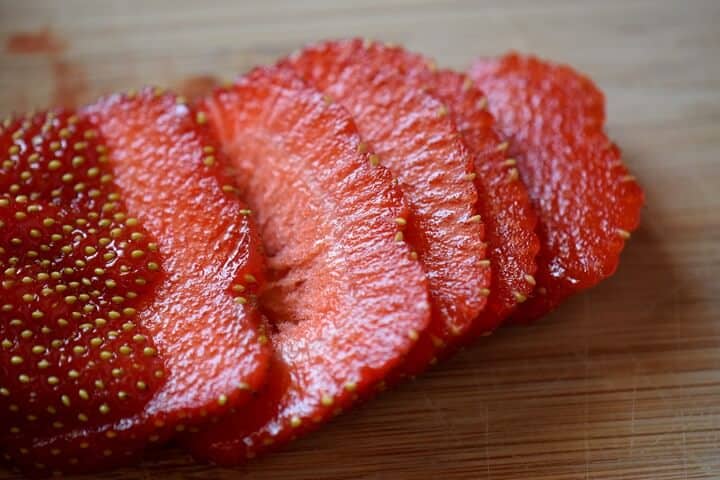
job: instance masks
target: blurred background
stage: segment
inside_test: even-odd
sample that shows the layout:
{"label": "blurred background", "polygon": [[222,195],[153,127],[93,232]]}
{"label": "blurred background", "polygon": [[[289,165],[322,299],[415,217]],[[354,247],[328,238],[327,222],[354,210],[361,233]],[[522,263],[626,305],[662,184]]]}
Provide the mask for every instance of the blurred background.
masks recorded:
{"label": "blurred background", "polygon": [[[332,37],[362,36],[398,43],[436,58],[439,65],[463,69],[476,57],[514,49],[569,63],[592,77],[607,94],[609,133],[623,147],[626,161],[648,193],[643,225],[630,242],[617,275],[596,289],[578,297],[531,328],[508,328],[414,381],[339,419],[322,431],[277,454],[232,471],[195,465],[174,447],[151,453],[143,465],[108,474],[107,478],[378,479],[719,479],[720,471],[720,214],[720,0],[535,0],[459,1],[402,0],[208,1],[172,0],[0,0],[0,115],[55,105],[81,105],[103,94],[149,84],[166,86],[192,98],[260,63],[269,63],[309,42]],[[0,479],[16,478],[0,469]]]}

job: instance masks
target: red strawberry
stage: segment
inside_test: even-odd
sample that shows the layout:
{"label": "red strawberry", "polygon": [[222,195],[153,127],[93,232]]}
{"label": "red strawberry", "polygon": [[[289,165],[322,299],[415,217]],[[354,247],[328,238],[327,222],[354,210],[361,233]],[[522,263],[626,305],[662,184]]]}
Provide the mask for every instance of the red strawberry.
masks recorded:
{"label": "red strawberry", "polygon": [[364,137],[378,154],[376,161],[389,168],[397,178],[410,203],[411,213],[408,235],[427,271],[433,311],[432,323],[399,371],[413,375],[420,372],[433,360],[445,344],[452,343],[468,330],[486,303],[490,273],[486,258],[482,220],[476,209],[477,193],[473,182],[474,168],[471,154],[465,146],[445,106],[439,101],[411,84],[394,68],[385,64],[384,60],[366,54],[366,46],[360,39],[323,43],[306,48],[284,62],[310,84],[326,93],[350,111]]}
{"label": "red strawberry", "polygon": [[476,173],[475,182],[478,193],[478,210],[484,220],[489,260],[492,267],[493,277],[487,306],[474,322],[474,332],[467,339],[493,330],[534,290],[536,265],[535,260],[539,247],[539,242],[535,231],[537,219],[529,199],[527,189],[519,178],[515,160],[507,157],[507,145],[496,132],[494,117],[486,110],[487,102],[483,92],[476,87],[468,77],[449,70],[437,71],[433,63],[421,55],[412,53],[399,46],[392,46],[379,43],[367,43],[362,54],[366,57],[372,57],[372,61],[394,66],[402,73],[407,82],[420,86],[438,98],[449,108],[450,114],[474,156]]}
{"label": "red strawberry", "polygon": [[7,155],[0,172],[0,268],[3,292],[0,310],[0,438],[7,457],[31,473],[46,474],[55,471],[86,471],[123,462],[150,443],[156,443],[208,415],[218,414],[246,400],[263,378],[267,348],[260,345],[254,326],[257,320],[253,309],[238,305],[234,297],[244,299],[253,290],[248,279],[260,278],[262,260],[244,208],[233,193],[223,192],[225,181],[212,161],[217,146],[192,111],[170,96],[145,91],[138,96],[111,96],[78,115],[63,110],[7,121],[0,132],[0,150]]}
{"label": "red strawberry", "polygon": [[318,92],[307,87],[288,70],[258,68],[236,84],[205,99],[203,106],[237,172],[236,177],[242,191],[258,217],[270,267],[269,280],[261,302],[273,326],[272,343],[276,351],[268,386],[247,409],[187,439],[195,455],[222,464],[237,463],[313,429],[373,389],[415,344],[430,317],[424,271],[402,238],[408,212],[388,171],[374,163],[375,155],[367,151],[349,114]]}
{"label": "red strawberry", "polygon": [[643,198],[643,191],[621,162],[619,149],[611,143],[602,131],[604,112],[602,94],[587,78],[565,66],[559,66],[532,58],[512,54],[497,60],[479,60],[471,70],[471,76],[488,95],[490,107],[502,132],[510,142],[510,154],[517,158],[521,176],[526,182],[539,219],[540,252],[538,258],[537,286],[535,295],[513,315],[515,321],[530,321],[555,308],[568,296],[595,285],[616,270],[625,240],[638,225]]}

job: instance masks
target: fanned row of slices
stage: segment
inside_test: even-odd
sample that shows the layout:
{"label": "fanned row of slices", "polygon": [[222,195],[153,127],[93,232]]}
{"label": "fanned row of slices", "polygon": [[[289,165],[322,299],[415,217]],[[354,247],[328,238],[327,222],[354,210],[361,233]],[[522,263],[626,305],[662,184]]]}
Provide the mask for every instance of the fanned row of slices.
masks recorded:
{"label": "fanned row of slices", "polygon": [[145,448],[177,435],[196,457],[227,465],[238,464],[320,426],[326,420],[408,376],[413,376],[505,321],[528,322],[554,309],[568,296],[592,286],[613,273],[625,240],[637,226],[644,195],[604,132],[604,97],[590,80],[567,67],[516,54],[477,61],[466,74],[436,69],[431,61],[398,47],[349,39],[312,45],[270,67],[258,68],[192,104],[159,90],[113,95],[76,111],[57,110],[6,119],[0,129],[0,444],[6,459],[31,474],[89,471],[127,463]]}

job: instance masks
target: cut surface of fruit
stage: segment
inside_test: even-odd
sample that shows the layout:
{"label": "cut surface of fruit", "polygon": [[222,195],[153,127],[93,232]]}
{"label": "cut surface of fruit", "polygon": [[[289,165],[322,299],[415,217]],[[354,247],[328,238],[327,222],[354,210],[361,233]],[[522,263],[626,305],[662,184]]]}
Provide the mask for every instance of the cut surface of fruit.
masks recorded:
{"label": "cut surface of fruit", "polygon": [[478,194],[478,212],[482,215],[492,273],[492,279],[487,305],[475,320],[467,341],[492,331],[521,303],[526,300],[534,289],[536,265],[535,258],[539,249],[539,241],[535,232],[537,220],[525,186],[519,177],[515,160],[507,156],[507,145],[497,132],[494,118],[487,108],[487,99],[482,91],[465,75],[449,70],[438,70],[430,59],[397,46],[374,42],[365,44],[364,54],[386,64],[395,66],[409,83],[420,86],[437,97],[448,107],[450,114],[474,158],[475,182]]}
{"label": "cut surface of fruit", "polygon": [[263,380],[269,356],[256,331],[258,315],[250,305],[240,305],[235,297],[249,298],[253,287],[240,295],[232,290],[249,287],[246,275],[262,280],[263,264],[259,241],[236,194],[222,191],[226,182],[214,162],[216,143],[188,106],[176,104],[175,98],[148,90],[134,96],[112,96],[79,113],[54,111],[6,121],[0,131],[0,149],[8,155],[0,173],[0,270],[2,293],[0,322],[0,440],[7,459],[33,474],[86,471],[122,463],[148,444],[160,442],[179,429],[246,401]]}
{"label": "cut surface of fruit", "polygon": [[601,93],[589,80],[568,67],[555,65],[533,58],[512,54],[497,60],[478,60],[471,69],[470,76],[488,96],[490,109],[496,118],[500,129],[509,142],[511,156],[516,157],[521,177],[526,183],[539,220],[538,231],[541,243],[538,259],[537,286],[533,296],[512,315],[512,320],[521,322],[532,320],[555,308],[568,296],[593,286],[616,271],[623,244],[639,223],[644,192],[621,161],[619,149],[603,133],[604,110]]}
{"label": "cut surface of fruit", "polygon": [[392,172],[409,201],[411,211],[407,232],[410,243],[415,247],[428,275],[433,315],[430,326],[397,373],[413,375],[422,372],[445,346],[453,343],[469,330],[473,321],[485,306],[490,278],[490,270],[486,257],[482,219],[476,210],[477,194],[473,181],[474,171],[473,160],[444,104],[417,86],[410,84],[398,70],[370,52],[362,40],[327,42],[308,47],[284,60],[282,64],[292,69],[307,82],[344,106],[353,116],[364,139],[377,155],[374,159]]}
{"label": "cut surface of fruit", "polygon": [[269,266],[268,281],[260,302],[272,326],[271,340],[276,352],[266,389],[249,405],[249,409],[186,439],[195,456],[223,464],[236,464],[311,430],[373,389],[412,347],[429,320],[427,282],[422,267],[403,239],[408,211],[401,192],[386,169],[373,163],[373,152],[367,151],[348,112],[299,80],[289,69],[256,69],[227,89],[221,89],[201,104],[233,164],[241,192],[257,216]]}

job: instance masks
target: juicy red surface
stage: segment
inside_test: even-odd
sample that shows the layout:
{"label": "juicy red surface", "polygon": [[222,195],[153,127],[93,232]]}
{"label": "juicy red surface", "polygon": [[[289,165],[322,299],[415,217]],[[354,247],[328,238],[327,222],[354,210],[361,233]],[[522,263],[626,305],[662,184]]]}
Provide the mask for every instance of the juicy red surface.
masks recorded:
{"label": "juicy red surface", "polygon": [[566,66],[559,66],[530,57],[512,54],[497,60],[478,60],[471,69],[470,76],[488,96],[490,109],[497,119],[499,128],[510,143],[510,154],[517,158],[521,177],[526,183],[539,219],[538,233],[541,243],[538,261],[537,285],[534,296],[514,313],[514,321],[530,321],[555,308],[567,296],[593,286],[616,270],[626,236],[638,226],[643,198],[642,190],[621,162],[619,149],[610,142],[602,130],[604,118],[603,96],[590,80]]}
{"label": "juicy red surface", "polygon": [[[122,463],[149,443],[161,442],[177,429],[199,421],[203,416],[219,414],[249,398],[248,390],[260,386],[267,350],[259,344],[254,309],[235,304],[236,286],[250,273],[262,280],[262,261],[243,206],[233,193],[223,192],[224,179],[217,165],[207,166],[203,161],[217,145],[187,106],[176,104],[174,97],[145,91],[138,96],[112,96],[70,118],[70,113],[44,114],[6,126],[0,134],[1,147],[10,154],[10,161],[3,164],[2,189],[0,240],[5,308],[0,313],[0,399],[1,415],[12,412],[2,439],[8,458],[31,473],[46,474],[52,471],[86,471]],[[247,284],[246,295],[255,289]]]}
{"label": "juicy red surface", "polygon": [[429,320],[427,284],[420,262],[414,259],[407,244],[398,235],[404,229],[394,221],[409,214],[388,170],[371,164],[352,118],[338,104],[329,104],[320,92],[307,87],[287,69],[259,69],[240,79],[234,87],[216,92],[202,103],[233,165],[241,192],[256,213],[269,263],[268,283],[262,295],[262,306],[272,325],[271,339],[276,352],[266,389],[244,410],[186,440],[196,456],[223,464],[234,464],[278,446],[316,427],[373,389],[410,349]]}
{"label": "juicy red surface", "polygon": [[421,55],[410,52],[399,46],[386,45],[375,42],[365,46],[365,54],[396,68],[402,73],[407,82],[420,86],[438,98],[447,106],[466,145],[473,154],[476,174],[475,183],[478,194],[477,210],[482,215],[492,272],[492,279],[487,305],[473,322],[473,331],[467,339],[492,331],[534,290],[535,258],[539,249],[539,241],[535,232],[537,218],[532,207],[526,187],[518,177],[514,160],[507,157],[506,144],[497,132],[494,117],[487,109],[487,99],[484,94],[467,76],[448,70],[437,71],[432,61]]}
{"label": "juicy red surface", "polygon": [[536,233],[537,217],[532,207],[526,186],[518,176],[514,159],[508,157],[504,142],[496,131],[495,119],[487,110],[487,97],[465,75],[445,70],[436,73],[434,83],[437,94],[447,103],[466,142],[475,155],[476,183],[479,195],[479,210],[483,215],[493,276],[487,306],[476,319],[473,329],[475,334],[483,334],[497,328],[520,303],[531,294],[535,286],[536,258],[540,244]]}
{"label": "juicy red surface", "polygon": [[[0,310],[0,419],[4,444],[24,446],[29,438],[42,437],[53,431],[60,434],[78,429],[91,429],[141,410],[163,381],[166,371],[161,358],[143,355],[144,348],[156,349],[142,325],[137,325],[136,311],[147,303],[162,272],[149,270],[148,263],[162,264],[155,239],[140,225],[134,225],[117,188],[106,176],[112,174],[96,131],[85,119],[78,119],[67,112],[59,111],[16,120],[5,127],[0,135],[0,150],[8,154],[0,175],[0,267],[2,274],[2,306]],[[142,258],[132,258],[132,251],[142,252]],[[127,392],[127,399],[118,399],[118,392]],[[87,392],[87,398],[78,398],[78,392]],[[138,390],[136,382],[143,382],[145,387]]]}
{"label": "juicy red surface", "polygon": [[433,313],[431,324],[399,370],[397,374],[417,374],[424,370],[444,346],[455,342],[470,329],[473,321],[486,304],[486,291],[490,281],[490,269],[483,261],[486,257],[483,226],[476,209],[477,193],[475,186],[468,176],[474,172],[472,157],[459,135],[456,126],[439,100],[410,82],[381,55],[377,55],[369,45],[360,40],[321,43],[308,47],[283,62],[309,83],[327,94],[349,110],[368,145],[378,153],[380,162],[396,176],[410,204],[408,237],[427,270]]}

